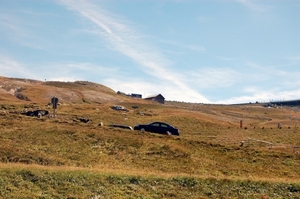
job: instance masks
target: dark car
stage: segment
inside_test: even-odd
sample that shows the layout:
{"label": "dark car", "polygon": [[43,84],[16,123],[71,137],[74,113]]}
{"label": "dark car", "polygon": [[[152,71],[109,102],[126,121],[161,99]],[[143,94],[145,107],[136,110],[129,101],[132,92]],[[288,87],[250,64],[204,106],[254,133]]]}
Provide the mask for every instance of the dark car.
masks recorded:
{"label": "dark car", "polygon": [[134,125],[134,130],[138,130],[150,132],[162,134],[170,134],[179,136],[179,131],[178,129],[174,127],[169,124],[162,122],[151,122],[153,123],[145,124],[139,124],[135,126]]}

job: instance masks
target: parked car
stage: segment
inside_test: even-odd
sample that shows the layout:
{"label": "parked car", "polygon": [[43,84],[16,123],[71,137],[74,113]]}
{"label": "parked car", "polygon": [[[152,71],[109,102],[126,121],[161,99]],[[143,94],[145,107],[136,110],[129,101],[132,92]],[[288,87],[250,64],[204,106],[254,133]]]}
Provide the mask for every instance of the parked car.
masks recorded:
{"label": "parked car", "polygon": [[162,134],[168,134],[175,135],[179,136],[180,133],[178,129],[174,127],[169,124],[162,122],[151,122],[153,123],[145,124],[139,124],[135,126],[134,125],[134,130],[137,130],[150,132]]}

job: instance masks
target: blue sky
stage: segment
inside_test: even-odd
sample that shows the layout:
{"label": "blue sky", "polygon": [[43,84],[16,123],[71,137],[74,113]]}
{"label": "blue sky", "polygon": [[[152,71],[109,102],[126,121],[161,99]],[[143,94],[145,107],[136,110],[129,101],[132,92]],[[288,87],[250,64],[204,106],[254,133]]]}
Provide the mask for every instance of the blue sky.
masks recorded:
{"label": "blue sky", "polygon": [[294,0],[10,0],[0,0],[0,75],[4,76],[43,80],[69,81],[84,80],[103,84],[117,91],[128,93],[138,93],[146,96],[160,93],[168,100],[191,102],[233,104],[231,103],[267,102],[271,100],[287,100],[300,99],[300,0]]}

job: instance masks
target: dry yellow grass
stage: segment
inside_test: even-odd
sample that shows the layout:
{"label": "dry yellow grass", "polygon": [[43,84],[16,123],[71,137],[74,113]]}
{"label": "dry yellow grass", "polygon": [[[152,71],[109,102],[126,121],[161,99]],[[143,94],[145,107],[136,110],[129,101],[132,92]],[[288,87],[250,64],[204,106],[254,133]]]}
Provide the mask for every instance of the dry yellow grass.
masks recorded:
{"label": "dry yellow grass", "polygon": [[[119,175],[140,176],[167,179],[174,177],[179,178],[210,179],[257,182],[278,183],[299,183],[300,147],[293,150],[293,146],[300,146],[299,126],[300,112],[298,107],[290,107],[268,108],[258,104],[236,105],[211,105],[175,102],[167,102],[163,105],[143,100],[118,95],[113,91],[105,86],[87,82],[72,83],[32,81],[0,77],[0,103],[0,123],[1,127],[0,138],[0,169],[18,168],[27,170],[64,171],[77,171],[103,173],[110,175]],[[133,126],[139,123],[147,123],[154,121],[165,121],[179,128],[182,134],[178,137],[168,136],[108,127],[111,123],[128,125]],[[44,109],[53,112],[52,107],[47,105],[53,95],[58,97],[61,103],[56,111],[57,117],[34,118],[19,114],[24,110]],[[126,112],[113,110],[109,107],[116,104],[124,106],[130,110]],[[15,89],[31,101],[21,100],[15,97]],[[272,150],[268,144],[252,140],[248,142],[249,138],[272,143]],[[89,123],[80,122],[81,117],[89,119]],[[239,128],[241,119],[243,123],[243,128]],[[279,122],[283,128],[276,128]],[[240,146],[243,140],[245,145]],[[102,122],[104,126],[98,126]]]}

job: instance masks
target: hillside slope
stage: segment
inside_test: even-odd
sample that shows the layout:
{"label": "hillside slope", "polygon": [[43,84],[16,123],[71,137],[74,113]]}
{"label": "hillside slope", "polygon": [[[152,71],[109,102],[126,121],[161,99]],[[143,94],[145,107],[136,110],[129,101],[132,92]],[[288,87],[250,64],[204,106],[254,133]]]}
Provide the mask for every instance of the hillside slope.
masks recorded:
{"label": "hillside slope", "polygon": [[[0,77],[0,127],[0,198],[259,198],[266,195],[272,198],[300,198],[300,147],[300,138],[299,134],[300,114],[299,107],[285,107],[269,108],[258,104],[236,105],[210,105],[195,103],[168,102],[161,104],[119,95],[105,86],[85,81],[71,82],[48,82]],[[180,136],[161,135],[111,127],[109,124],[120,124],[133,126],[140,123],[147,123],[153,121],[164,121],[180,128]],[[41,118],[24,116],[24,110],[44,109],[51,113]],[[60,104],[55,118],[52,114],[52,107],[47,104],[53,96],[58,96]],[[129,111],[120,111],[112,109],[112,104],[126,107]]]}
{"label": "hillside slope", "polygon": [[56,82],[52,81],[44,82],[35,80],[16,78],[12,78],[0,77],[0,100],[4,101],[19,102],[21,100],[28,101],[36,103],[45,103],[50,102],[50,99],[54,96],[58,97],[61,103],[69,103],[92,102],[100,103],[102,102],[115,101],[117,102],[125,100],[121,96],[117,96],[116,92],[109,88],[100,84],[98,84],[86,81],[64,82]]}

